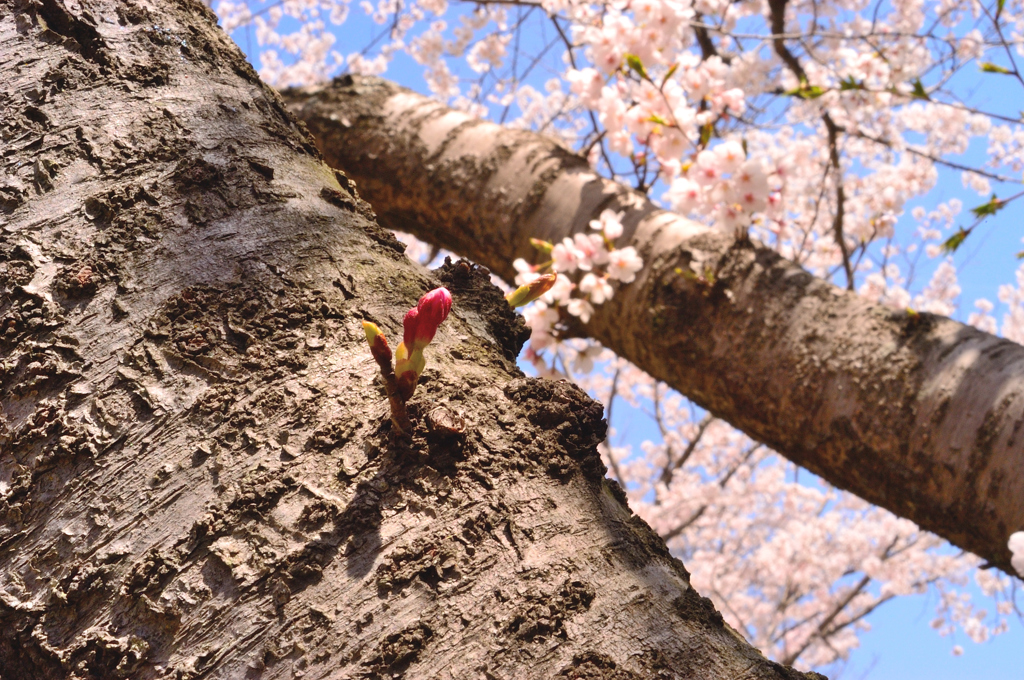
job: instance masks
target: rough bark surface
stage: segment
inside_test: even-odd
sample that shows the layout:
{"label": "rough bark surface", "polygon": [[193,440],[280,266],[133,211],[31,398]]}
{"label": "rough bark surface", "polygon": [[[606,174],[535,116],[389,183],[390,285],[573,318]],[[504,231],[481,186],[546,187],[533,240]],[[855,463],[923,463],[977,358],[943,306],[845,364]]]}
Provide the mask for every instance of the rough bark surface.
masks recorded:
{"label": "rough bark surface", "polygon": [[886,508],[1010,571],[1009,534],[1024,527],[1024,347],[939,316],[891,311],[816,278],[761,244],[745,242],[662,210],[631,189],[597,177],[584,160],[545,137],[476,120],[378,78],[344,78],[330,85],[284,93],[292,109],[308,124],[328,162],[347,171],[378,210],[383,225],[408,231],[484,264],[511,281],[515,257],[533,258],[530,236],[555,242],[582,230],[606,208],[626,211],[626,232],[619,243],[636,245],[647,266],[634,283],[620,288],[577,333],[588,334],[743,431],[834,484]]}
{"label": "rough bark surface", "polygon": [[[462,263],[432,275],[408,261],[346,179],[325,166],[307,136],[197,1],[1,0],[0,5],[0,137],[3,141],[0,217],[0,677],[13,679],[210,678],[808,678],[765,659],[731,630],[646,525],[630,514],[617,487],[606,482],[595,445],[605,436],[600,407],[571,385],[524,379],[513,364],[526,330],[482,272]],[[452,289],[456,308],[428,351],[430,366],[411,405],[416,428],[411,441],[391,441],[386,399],[359,323],[370,318],[398,338],[403,312],[439,283]]]}

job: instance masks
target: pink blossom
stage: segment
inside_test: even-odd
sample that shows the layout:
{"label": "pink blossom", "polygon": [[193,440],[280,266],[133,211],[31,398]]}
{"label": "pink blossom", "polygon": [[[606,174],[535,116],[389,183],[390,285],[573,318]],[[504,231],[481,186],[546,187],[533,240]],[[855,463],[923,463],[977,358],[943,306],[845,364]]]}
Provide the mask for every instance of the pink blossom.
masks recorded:
{"label": "pink blossom", "polygon": [[660,159],[668,160],[680,158],[691,146],[690,142],[680,130],[675,128],[662,128],[659,135],[655,136],[652,142],[652,148]]}
{"label": "pink blossom", "polygon": [[572,273],[579,267],[581,254],[577,250],[573,241],[566,237],[562,242],[554,245],[551,253],[553,262],[554,269],[558,272]]}
{"label": "pink blossom", "polygon": [[741,204],[723,202],[713,211],[717,227],[727,231],[733,231],[745,229],[751,222],[750,215],[743,208]]}
{"label": "pink blossom", "polygon": [[607,239],[614,240],[621,236],[623,231],[623,226],[621,221],[625,213],[622,211],[617,212],[610,209],[605,209],[600,214],[599,219],[590,221],[589,226],[593,229],[601,232]]}
{"label": "pink blossom", "polygon": [[685,215],[695,210],[702,204],[703,198],[703,191],[701,186],[695,182],[685,177],[679,177],[673,181],[669,190],[666,194],[666,198],[674,209],[681,214]]}
{"label": "pink blossom", "polygon": [[968,323],[982,331],[994,334],[998,333],[998,325],[995,318],[989,314],[994,308],[993,303],[986,299],[982,298],[975,301],[974,305],[980,311],[969,314]]}
{"label": "pink blossom", "polygon": [[498,35],[493,33],[475,44],[467,56],[467,63],[475,72],[482,73],[494,68],[501,68],[507,49],[507,44],[512,38],[512,34]]}
{"label": "pink blossom", "polygon": [[571,298],[566,305],[566,310],[572,315],[580,318],[583,323],[588,323],[594,311],[593,307],[588,301],[581,298]]}
{"label": "pink blossom", "polygon": [[577,350],[576,355],[572,361],[573,370],[582,373],[590,373],[594,368],[594,359],[598,357],[603,351],[601,345],[594,342],[589,342],[585,348],[581,350]]}
{"label": "pink blossom", "polygon": [[578,266],[581,270],[588,271],[595,265],[605,264],[608,260],[608,252],[605,247],[603,237],[599,234],[592,234],[576,233],[573,238],[573,242],[579,255],[579,262]]}
{"label": "pink blossom", "polygon": [[513,266],[517,273],[515,280],[516,285],[523,285],[529,283],[540,275],[537,271],[537,267],[528,263],[524,258],[518,258],[513,261]]}
{"label": "pink blossom", "polygon": [[630,283],[634,281],[635,275],[643,266],[642,258],[638,255],[634,247],[628,245],[628,247],[612,251],[609,255],[609,259],[607,270],[609,277],[620,281],[623,283]]}
{"label": "pink blossom", "polygon": [[606,278],[596,276],[592,273],[589,273],[584,276],[579,285],[579,288],[582,293],[588,294],[591,302],[596,305],[602,304],[613,297],[614,290]]}
{"label": "pink blossom", "polygon": [[746,155],[741,144],[730,139],[714,148],[713,152],[716,158],[718,167],[723,173],[731,173],[737,170],[743,164],[746,159]]}
{"label": "pink blossom", "polygon": [[552,288],[542,298],[548,305],[555,305],[564,300],[569,298],[574,287],[572,281],[564,274],[559,273],[557,277],[556,281]]}
{"label": "pink blossom", "polygon": [[558,322],[559,316],[557,309],[552,308],[542,302],[538,302],[523,310],[523,316],[532,333],[530,343],[530,348],[535,351],[543,350],[556,342],[552,332],[554,324]]}
{"label": "pink blossom", "polygon": [[693,181],[702,186],[707,186],[715,183],[720,180],[722,172],[720,165],[720,160],[716,154],[709,150],[704,150],[699,153],[695,164],[691,168],[688,175]]}
{"label": "pink blossom", "polygon": [[1011,534],[1008,542],[1008,546],[1012,554],[1011,563],[1013,567],[1022,578],[1024,578],[1024,531],[1019,531]]}
{"label": "pink blossom", "polygon": [[568,70],[565,76],[570,85],[571,91],[579,97],[582,105],[588,108],[596,108],[599,104],[604,83],[603,79],[599,72],[592,68],[586,68],[579,70]]}

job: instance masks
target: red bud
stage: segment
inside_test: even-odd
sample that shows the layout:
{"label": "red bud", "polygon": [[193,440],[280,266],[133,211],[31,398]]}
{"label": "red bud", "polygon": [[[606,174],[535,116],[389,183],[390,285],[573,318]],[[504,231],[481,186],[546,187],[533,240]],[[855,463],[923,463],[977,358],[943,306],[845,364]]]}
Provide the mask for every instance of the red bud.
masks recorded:
{"label": "red bud", "polygon": [[410,310],[403,319],[404,333],[403,341],[410,352],[416,349],[422,349],[431,342],[440,324],[448,317],[452,304],[452,298],[450,293],[446,288],[442,287],[432,290],[421,297],[416,307]]}

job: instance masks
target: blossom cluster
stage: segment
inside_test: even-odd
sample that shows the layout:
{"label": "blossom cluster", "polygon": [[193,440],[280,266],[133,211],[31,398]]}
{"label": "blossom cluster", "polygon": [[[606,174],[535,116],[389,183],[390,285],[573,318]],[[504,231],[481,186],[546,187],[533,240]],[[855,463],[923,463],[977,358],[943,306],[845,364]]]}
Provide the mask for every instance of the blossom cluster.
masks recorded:
{"label": "blossom cluster", "polygon": [[781,215],[781,185],[773,167],[767,166],[763,160],[754,158],[748,159],[739,142],[731,140],[697,153],[695,160],[684,173],[673,181],[665,198],[674,209],[684,215],[697,214],[711,215],[717,224],[725,229],[745,232],[758,214]]}
{"label": "blossom cluster", "polygon": [[633,246],[616,247],[614,242],[623,235],[622,213],[607,209],[601,212],[598,218],[589,222],[590,231],[563,238],[560,243],[537,242],[538,249],[550,255],[549,261],[534,266],[520,258],[513,263],[517,273],[515,284],[522,286],[540,277],[545,271],[550,270],[558,276],[548,292],[523,312],[532,332],[530,346],[531,356],[557,342],[556,326],[560,319],[560,309],[584,323],[588,322],[595,311],[594,307],[612,299],[617,285],[633,283],[644,262]]}

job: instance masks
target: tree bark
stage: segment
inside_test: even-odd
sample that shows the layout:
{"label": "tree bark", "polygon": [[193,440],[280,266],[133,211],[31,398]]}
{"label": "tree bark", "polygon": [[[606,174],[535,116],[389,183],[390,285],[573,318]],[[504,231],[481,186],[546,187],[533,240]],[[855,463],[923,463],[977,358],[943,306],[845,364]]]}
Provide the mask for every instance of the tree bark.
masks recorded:
{"label": "tree bark", "polygon": [[293,111],[308,124],[328,162],[350,174],[388,227],[404,230],[479,262],[511,281],[515,257],[533,258],[530,236],[554,242],[582,230],[606,208],[625,211],[626,232],[618,245],[635,245],[647,264],[635,282],[619,288],[611,301],[601,305],[589,323],[570,330],[593,337],[744,432],[836,485],[911,520],[1012,574],[1007,538],[1024,524],[1024,347],[942,317],[887,309],[819,280],[764,245],[743,241],[662,210],[630,188],[599,178],[583,159],[543,136],[476,120],[381,79],[347,77],[328,85],[284,93]]}
{"label": "tree bark", "polygon": [[[214,15],[194,0],[147,3],[132,1],[1,0],[0,10],[0,134],[3,140],[0,336],[0,678],[505,678],[542,677],[801,678],[806,676],[763,659],[689,585],[687,572],[645,524],[629,513],[620,489],[606,481],[596,446],[605,433],[599,406],[569,384],[524,379],[513,363],[526,330],[482,272],[463,263],[433,275],[409,262],[344,176],[324,164],[304,131],[216,25]],[[452,289],[456,307],[428,351],[429,368],[410,406],[415,431],[409,440],[390,437],[387,401],[360,324],[370,318],[396,339],[404,311],[439,283]]]}

